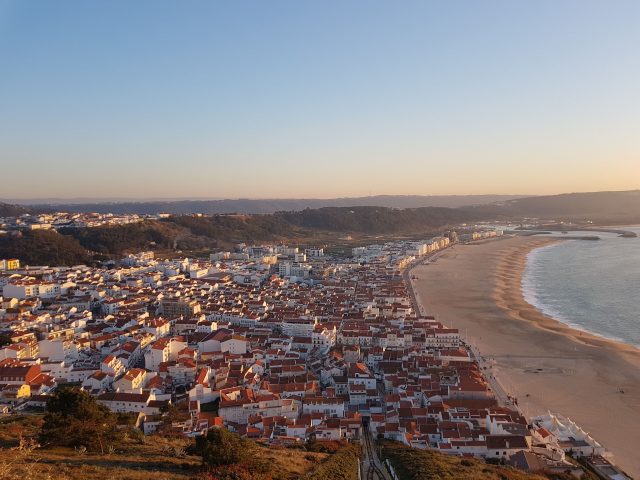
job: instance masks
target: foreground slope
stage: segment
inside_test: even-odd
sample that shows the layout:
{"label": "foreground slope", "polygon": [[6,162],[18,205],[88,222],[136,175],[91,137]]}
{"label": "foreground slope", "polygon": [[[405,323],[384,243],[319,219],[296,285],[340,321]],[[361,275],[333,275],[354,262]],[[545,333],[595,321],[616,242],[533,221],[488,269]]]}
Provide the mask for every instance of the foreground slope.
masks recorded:
{"label": "foreground slope", "polygon": [[[225,477],[207,475],[202,470],[202,458],[194,452],[194,440],[178,436],[146,436],[133,432],[119,441],[105,454],[79,449],[55,446],[41,447],[32,442],[38,435],[42,422],[42,415],[29,415],[0,416],[0,480],[83,480],[87,479],[140,480],[213,480],[217,478],[246,478],[247,472],[244,465],[230,466]],[[358,449],[351,446],[342,447],[334,454],[306,451],[300,449],[268,448],[248,441],[248,449],[253,464],[259,466],[259,472],[251,472],[251,477],[257,480],[293,480],[303,478],[314,480],[356,480]]]}
{"label": "foreground slope", "polygon": [[509,466],[489,464],[480,459],[446,455],[433,451],[414,449],[397,442],[386,441],[382,443],[381,458],[389,460],[399,478],[403,480],[523,480],[568,480],[576,478],[568,474],[552,475],[537,475],[527,473]]}

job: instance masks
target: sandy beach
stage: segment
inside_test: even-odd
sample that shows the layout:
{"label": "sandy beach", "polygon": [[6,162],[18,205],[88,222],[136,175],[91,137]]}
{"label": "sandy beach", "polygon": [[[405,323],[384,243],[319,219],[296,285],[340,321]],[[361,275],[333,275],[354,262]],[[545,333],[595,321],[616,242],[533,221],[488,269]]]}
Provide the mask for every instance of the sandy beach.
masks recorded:
{"label": "sandy beach", "polygon": [[528,252],[556,240],[538,237],[513,237],[467,245],[458,245],[442,253],[436,262],[416,267],[413,271],[418,298],[427,312],[447,324],[459,329],[479,350],[482,356],[491,360],[493,372],[507,392],[517,397],[520,406],[527,416],[534,416],[549,411],[570,417],[614,454],[614,461],[636,478],[640,478],[640,351],[627,345],[611,341],[573,329],[543,314],[524,300],[521,289],[522,276]]}

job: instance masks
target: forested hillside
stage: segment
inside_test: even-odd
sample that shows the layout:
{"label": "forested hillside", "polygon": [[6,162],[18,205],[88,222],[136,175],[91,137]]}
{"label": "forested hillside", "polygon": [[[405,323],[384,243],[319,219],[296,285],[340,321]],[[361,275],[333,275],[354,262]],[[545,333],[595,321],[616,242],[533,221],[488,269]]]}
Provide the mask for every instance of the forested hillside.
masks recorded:
{"label": "forested hillside", "polygon": [[354,207],[340,208],[328,207],[319,209],[308,209],[298,212],[279,212],[275,215],[291,224],[306,228],[326,230],[341,232],[358,232],[371,234],[413,232],[422,232],[460,223],[481,220],[487,216],[483,213],[465,210],[437,207],[432,207],[405,209],[396,209],[380,207]]}
{"label": "forested hillside", "polygon": [[75,238],[52,231],[37,230],[19,232],[9,235],[0,235],[0,258],[19,258],[24,264],[37,265],[74,265],[81,264],[91,261],[93,257]]}
{"label": "forested hillside", "polygon": [[15,257],[27,264],[69,265],[113,258],[143,250],[190,252],[215,249],[228,249],[239,243],[270,242],[328,242],[344,234],[364,235],[427,234],[450,225],[482,219],[481,214],[464,210],[435,207],[403,210],[379,207],[358,207],[332,208],[297,212],[281,212],[271,215],[251,215],[175,216],[160,220],[147,220],[137,223],[89,228],[64,228],[57,231],[15,231],[0,237],[0,258]]}

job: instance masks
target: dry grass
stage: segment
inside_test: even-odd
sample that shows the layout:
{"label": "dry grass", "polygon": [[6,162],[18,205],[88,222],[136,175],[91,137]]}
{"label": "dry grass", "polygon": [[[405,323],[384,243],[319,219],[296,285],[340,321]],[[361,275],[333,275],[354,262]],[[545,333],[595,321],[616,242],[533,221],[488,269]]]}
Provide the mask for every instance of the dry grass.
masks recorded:
{"label": "dry grass", "polygon": [[[120,442],[110,454],[103,455],[79,451],[64,447],[38,448],[35,440],[42,417],[31,415],[22,415],[0,418],[0,480],[85,480],[89,479],[110,480],[186,480],[194,478],[200,472],[201,460],[199,456],[185,453],[192,440],[157,436],[145,437],[144,443],[132,438]],[[327,454],[306,452],[301,450],[256,446],[253,452],[256,457],[271,467],[273,480],[293,480],[313,470],[326,458]]]}
{"label": "dry grass", "polygon": [[506,466],[491,465],[479,459],[467,458],[443,454],[434,451],[414,449],[397,442],[382,441],[382,459],[389,459],[400,478],[408,480],[455,480],[459,479],[472,480],[547,480],[545,476],[534,475]]}
{"label": "dry grass", "polygon": [[41,426],[43,415],[39,414],[31,415],[6,415],[0,416],[0,449],[7,448],[17,447],[20,443],[21,438],[35,438]]}
{"label": "dry grass", "polygon": [[132,480],[154,479],[159,480],[188,479],[200,470],[200,457],[191,455],[175,456],[175,447],[180,448],[176,440],[168,440],[158,437],[143,445],[128,440],[118,445],[113,453],[104,455],[84,453],[65,447],[24,449],[19,447],[0,451],[0,478],[26,480],[33,479],[68,480],[96,478],[107,480],[113,479]]}
{"label": "dry grass", "polygon": [[[161,437],[151,437],[146,445],[121,445],[115,453],[107,455],[81,454],[69,448],[51,448],[20,451],[13,449],[0,450],[0,477],[4,480],[29,480],[33,479],[60,480],[83,480],[87,479],[114,480],[173,480],[193,478],[200,470],[200,456],[186,455],[182,458],[171,457],[163,446],[172,444]],[[272,468],[273,479],[284,480],[296,479],[317,467],[327,454],[303,452],[299,450],[261,448],[256,449],[256,454]]]}
{"label": "dry grass", "polygon": [[256,455],[263,461],[271,464],[272,475],[274,479],[281,480],[291,480],[299,478],[303,475],[310,472],[316,468],[322,461],[328,457],[328,454],[307,452],[297,449],[275,448],[260,446],[255,450]]}

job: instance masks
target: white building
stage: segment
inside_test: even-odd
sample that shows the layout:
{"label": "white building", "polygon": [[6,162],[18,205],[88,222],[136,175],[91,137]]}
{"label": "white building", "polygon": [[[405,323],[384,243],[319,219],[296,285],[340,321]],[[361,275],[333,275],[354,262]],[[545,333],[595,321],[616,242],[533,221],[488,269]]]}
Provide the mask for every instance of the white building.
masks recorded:
{"label": "white building", "polygon": [[6,284],[3,289],[3,296],[11,298],[15,298],[22,299],[35,297],[44,298],[51,298],[63,293],[59,285],[54,283],[33,280],[31,281],[19,281]]}
{"label": "white building", "polygon": [[310,274],[312,269],[311,265],[303,263],[297,262],[283,262],[278,265],[278,272],[280,276],[285,277],[293,277],[308,278]]}

